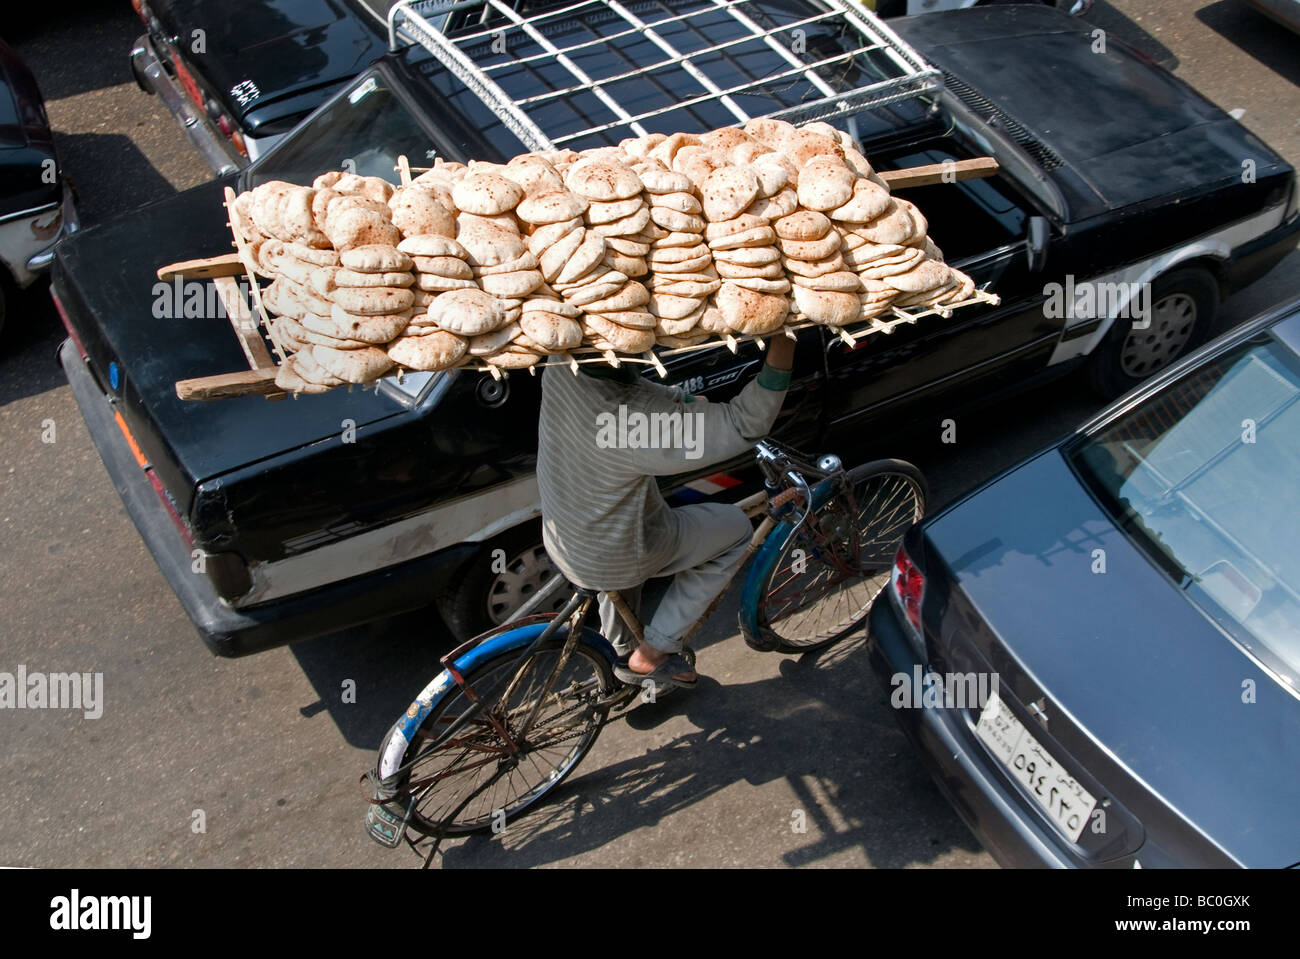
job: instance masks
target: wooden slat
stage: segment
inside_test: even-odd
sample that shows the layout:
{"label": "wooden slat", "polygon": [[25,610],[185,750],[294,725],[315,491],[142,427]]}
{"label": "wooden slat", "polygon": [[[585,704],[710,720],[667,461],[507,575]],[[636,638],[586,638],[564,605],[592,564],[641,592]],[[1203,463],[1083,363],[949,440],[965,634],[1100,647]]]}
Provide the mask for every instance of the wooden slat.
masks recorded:
{"label": "wooden slat", "polygon": [[286,352],[279,342],[262,300],[256,276],[257,266],[253,259],[252,252],[244,241],[239,230],[234,227],[235,217],[233,211],[236,196],[232,188],[228,186],[224,189],[225,203],[228,210],[230,227],[239,258],[243,265],[245,274],[248,278],[253,310],[256,317],[261,323],[271,340],[279,361],[286,359]]}
{"label": "wooden slat", "polygon": [[949,173],[952,180],[961,180],[990,177],[996,174],[999,168],[997,161],[991,157],[983,157],[947,163],[933,164],[892,171],[876,171],[886,181],[892,191],[914,187],[933,185],[945,182],[944,177],[945,173]]}
{"label": "wooden slat", "polygon": [[157,274],[160,280],[171,281],[178,277],[189,279],[202,279],[220,277],[230,277],[244,275],[245,269],[238,253],[228,253],[220,256],[176,262],[159,268]]}
{"label": "wooden slat", "polygon": [[243,291],[234,277],[218,277],[213,280],[226,311],[228,318],[252,369],[274,368],[275,364],[261,336],[257,322],[253,317]]}
{"label": "wooden slat", "polygon": [[205,401],[250,395],[260,395],[283,394],[275,384],[276,368],[239,371],[235,373],[221,374],[177,381],[176,390],[178,397],[183,400]]}

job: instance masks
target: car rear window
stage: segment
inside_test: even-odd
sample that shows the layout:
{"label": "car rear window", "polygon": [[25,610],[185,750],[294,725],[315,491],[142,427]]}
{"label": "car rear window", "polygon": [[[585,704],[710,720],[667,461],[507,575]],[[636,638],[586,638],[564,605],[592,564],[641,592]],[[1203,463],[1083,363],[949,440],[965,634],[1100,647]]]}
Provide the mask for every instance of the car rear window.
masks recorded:
{"label": "car rear window", "polygon": [[413,167],[424,163],[429,153],[431,138],[381,73],[374,71],[363,77],[346,92],[334,98],[255,164],[250,171],[248,188],[275,178],[307,186],[324,171],[341,169],[364,176],[376,176],[397,182],[396,164],[399,155],[406,154]]}
{"label": "car rear window", "polygon": [[1267,332],[1198,367],[1078,444],[1070,455],[1078,471],[1110,506],[1117,520],[1177,582],[1188,598],[1214,619],[1292,691],[1300,692],[1300,486],[1300,360],[1288,343]]}

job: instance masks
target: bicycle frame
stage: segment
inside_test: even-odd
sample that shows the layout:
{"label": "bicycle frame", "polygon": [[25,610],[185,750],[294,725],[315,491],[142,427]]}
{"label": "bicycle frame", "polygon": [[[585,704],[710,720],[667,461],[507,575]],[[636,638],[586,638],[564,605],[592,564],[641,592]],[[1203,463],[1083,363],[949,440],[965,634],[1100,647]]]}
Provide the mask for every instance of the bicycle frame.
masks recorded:
{"label": "bicycle frame", "polygon": [[[497,781],[512,766],[508,760],[521,753],[541,707],[580,641],[589,644],[613,663],[618,658],[608,640],[586,626],[597,592],[579,587],[557,615],[541,614],[514,621],[473,639],[441,657],[442,671],[419,695],[386,739],[377,767],[370,775],[376,794],[369,800],[377,807],[412,798],[414,793],[441,778],[401,782],[400,778],[422,758],[453,740],[465,727],[486,713],[487,721],[505,744],[502,755],[483,760],[501,762],[497,772],[469,794],[443,821],[450,822],[477,796]],[[831,495],[844,471],[833,456],[816,465],[770,439],[756,443],[757,460],[769,487],[736,503],[751,518],[764,514],[736,570],[762,549],[774,560],[781,548]],[[494,707],[512,694],[524,677],[525,667],[537,649],[567,627],[565,643],[525,721],[513,732],[494,715]],[[471,706],[403,763],[405,754],[431,710],[451,691],[454,684],[463,694]],[[515,663],[489,690],[476,690],[463,676],[481,663],[509,651],[517,651]],[[643,689],[629,684],[592,704],[602,714],[632,701]],[[642,624],[619,591],[606,593],[638,642],[644,638]],[[717,608],[726,592],[725,587],[683,636],[684,649]],[[403,836],[415,803],[409,801],[400,822],[390,815],[384,820]],[[746,584],[744,604],[756,607],[756,564]],[[802,499],[802,510],[796,521],[791,519],[797,499]],[[442,838],[441,833],[435,839],[434,852]],[[772,490],[783,484],[785,488],[773,495]],[[392,846],[401,840],[394,835]]]}

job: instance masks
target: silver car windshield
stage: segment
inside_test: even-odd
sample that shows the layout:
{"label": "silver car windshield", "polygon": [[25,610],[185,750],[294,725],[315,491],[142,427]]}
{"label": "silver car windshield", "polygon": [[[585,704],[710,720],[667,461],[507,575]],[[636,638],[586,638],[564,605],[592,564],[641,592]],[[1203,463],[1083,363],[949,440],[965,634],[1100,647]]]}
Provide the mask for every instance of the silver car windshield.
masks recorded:
{"label": "silver car windshield", "polygon": [[1300,359],[1288,344],[1265,333],[1185,375],[1091,437],[1075,453],[1075,465],[1109,499],[1123,526],[1176,578],[1187,597],[1218,622],[1286,686],[1300,694],[1300,487],[1294,480],[1300,473]]}

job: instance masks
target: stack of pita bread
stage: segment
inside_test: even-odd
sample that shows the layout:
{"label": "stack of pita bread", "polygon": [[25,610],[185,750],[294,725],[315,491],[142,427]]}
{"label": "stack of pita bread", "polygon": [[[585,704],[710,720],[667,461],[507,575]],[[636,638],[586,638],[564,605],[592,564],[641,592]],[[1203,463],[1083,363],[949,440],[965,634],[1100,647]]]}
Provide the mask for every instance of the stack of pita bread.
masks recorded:
{"label": "stack of pita bread", "polygon": [[368,382],[398,369],[437,370],[483,363],[516,370],[583,347],[638,355],[656,346],[683,347],[730,335],[765,335],[804,321],[840,328],[882,315],[895,307],[941,307],[971,298],[972,280],[945,264],[919,209],[891,193],[849,136],[822,122],[798,128],[782,121],[757,120],[700,135],[654,134],[587,151],[560,150],[522,155],[505,164],[441,162],[399,189],[382,179],[333,170],[304,187],[273,180],[237,197],[231,211],[232,225],[248,246],[259,274],[272,281],[262,290],[276,340],[289,352],[276,384],[296,392],[321,392],[343,384]]}

